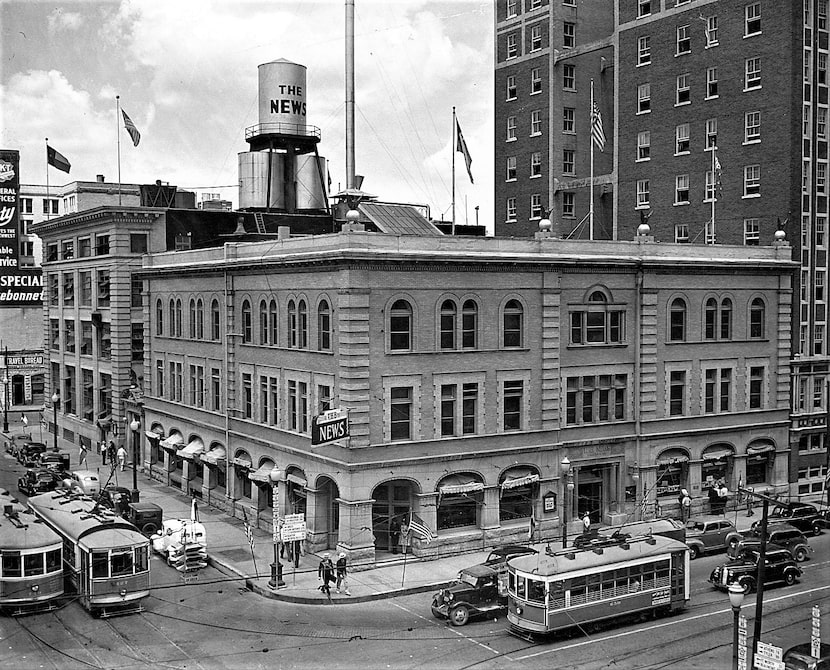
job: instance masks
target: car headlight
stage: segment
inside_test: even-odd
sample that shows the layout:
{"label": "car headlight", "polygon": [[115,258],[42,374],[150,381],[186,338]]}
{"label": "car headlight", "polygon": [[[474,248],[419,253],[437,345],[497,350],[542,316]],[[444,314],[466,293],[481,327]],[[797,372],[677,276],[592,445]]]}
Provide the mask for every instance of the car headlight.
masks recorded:
{"label": "car headlight", "polygon": [[517,615],[521,615],[523,613],[523,609],[521,606],[517,606],[515,610]]}

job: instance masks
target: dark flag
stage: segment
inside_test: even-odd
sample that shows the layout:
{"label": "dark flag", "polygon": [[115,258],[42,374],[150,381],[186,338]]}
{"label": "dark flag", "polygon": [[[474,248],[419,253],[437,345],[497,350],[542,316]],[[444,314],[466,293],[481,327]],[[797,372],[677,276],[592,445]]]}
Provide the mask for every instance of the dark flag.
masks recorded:
{"label": "dark flag", "polygon": [[71,165],[65,156],[47,144],[47,164],[67,173],[70,172]]}
{"label": "dark flag", "polygon": [[475,183],[474,182],[471,170],[471,165],[472,159],[461,130],[460,125],[456,118],[456,134],[457,136],[456,151],[462,153],[464,158],[467,170],[471,183]]}
{"label": "dark flag", "polygon": [[126,112],[123,109],[121,110],[122,114],[125,128],[130,136],[133,142],[134,146],[138,146],[141,137],[139,132],[137,128]]}

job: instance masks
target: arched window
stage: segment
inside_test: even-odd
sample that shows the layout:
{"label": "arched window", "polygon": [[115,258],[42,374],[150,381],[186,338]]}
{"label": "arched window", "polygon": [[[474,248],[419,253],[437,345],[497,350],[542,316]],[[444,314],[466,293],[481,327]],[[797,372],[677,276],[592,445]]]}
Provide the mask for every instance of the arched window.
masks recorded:
{"label": "arched window", "polygon": [[204,307],[203,302],[200,297],[196,302],[196,339],[204,339]]}
{"label": "arched window", "polygon": [[588,302],[591,303],[607,303],[607,298],[603,292],[599,291],[593,291],[589,297]]}
{"label": "arched window", "polygon": [[732,338],[732,301],[728,298],[724,298],[720,307],[720,339],[728,340]]}
{"label": "arched window", "polygon": [[670,335],[669,337],[670,341],[685,341],[686,337],[686,319],[687,311],[686,302],[681,298],[676,298],[671,302],[670,313]]}
{"label": "arched window", "polygon": [[521,304],[518,300],[512,299],[505,306],[503,312],[503,344],[504,348],[521,347],[523,344],[523,309]]}
{"label": "arched window", "polygon": [[252,343],[252,311],[251,304],[247,299],[243,301],[242,308],[242,338],[244,343]]}
{"label": "arched window", "polygon": [[270,339],[270,343],[276,347],[279,343],[279,336],[278,325],[279,321],[278,316],[278,307],[275,299],[271,299],[268,307],[269,317]]}
{"label": "arched window", "polygon": [[317,324],[318,350],[323,351],[331,351],[331,313],[329,305],[326,300],[322,300],[318,306]]}
{"label": "arched window", "polygon": [[765,304],[762,298],[756,298],[751,302],[750,313],[750,338],[765,338]]}
{"label": "arched window", "polygon": [[177,337],[182,337],[183,308],[181,299],[177,299],[175,309],[176,312],[175,317],[175,328]]}
{"label": "arched window", "polygon": [[189,302],[189,336],[192,341],[196,338],[196,306],[195,299],[191,298]]}
{"label": "arched window", "polygon": [[308,348],[308,323],[307,306],[306,301],[301,299],[298,303],[298,347],[304,349]]}
{"label": "arched window", "polygon": [[474,300],[470,299],[465,301],[462,307],[462,349],[473,349],[477,348],[478,310],[478,305]]}
{"label": "arched window", "polygon": [[163,336],[164,308],[163,303],[161,299],[158,299],[156,305],[156,336]]}
{"label": "arched window", "polygon": [[216,341],[220,340],[221,334],[221,330],[220,326],[221,322],[219,304],[218,300],[214,299],[211,304],[211,336],[212,340]]}
{"label": "arched window", "polygon": [[296,348],[298,340],[297,326],[297,310],[295,301],[293,299],[288,302],[287,308],[288,314],[288,325],[289,347]]}
{"label": "arched window", "polygon": [[176,320],[175,299],[171,298],[169,302],[168,312],[169,320],[169,335],[174,338],[175,335],[175,326]]}
{"label": "arched window", "polygon": [[718,307],[717,302],[714,298],[710,298],[705,302],[704,325],[704,339],[711,340],[716,339],[717,331],[717,317]]}
{"label": "arched window", "polygon": [[454,349],[456,336],[456,320],[457,310],[455,302],[451,300],[446,300],[441,304],[440,315],[440,341],[439,343],[440,349]]}
{"label": "arched window", "polygon": [[390,311],[389,330],[389,345],[391,350],[400,351],[410,350],[412,343],[412,309],[410,304],[405,300],[397,300],[392,306]]}
{"label": "arched window", "polygon": [[266,345],[269,344],[269,329],[268,306],[267,302],[264,299],[259,302],[259,336],[260,344]]}

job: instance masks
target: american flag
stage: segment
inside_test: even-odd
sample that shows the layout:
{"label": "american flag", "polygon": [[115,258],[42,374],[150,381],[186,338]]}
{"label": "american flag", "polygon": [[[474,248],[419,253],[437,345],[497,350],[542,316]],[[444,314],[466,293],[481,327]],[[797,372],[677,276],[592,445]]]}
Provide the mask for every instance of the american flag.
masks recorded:
{"label": "american flag", "polygon": [[425,544],[429,544],[435,536],[420,517],[414,513],[411,512],[409,526],[410,532],[421,539]]}
{"label": "american flag", "polygon": [[248,522],[247,515],[243,507],[243,516],[245,532],[252,551],[253,553],[254,547],[254,540],[252,530]]}
{"label": "american flag", "polygon": [[123,116],[124,124],[125,128],[130,136],[133,142],[134,146],[138,146],[141,137],[139,132],[137,128],[126,112],[122,109],[121,111]]}
{"label": "american flag", "polygon": [[602,116],[598,104],[594,100],[591,115],[591,132],[593,141],[602,152],[604,148],[606,140],[603,128]]}

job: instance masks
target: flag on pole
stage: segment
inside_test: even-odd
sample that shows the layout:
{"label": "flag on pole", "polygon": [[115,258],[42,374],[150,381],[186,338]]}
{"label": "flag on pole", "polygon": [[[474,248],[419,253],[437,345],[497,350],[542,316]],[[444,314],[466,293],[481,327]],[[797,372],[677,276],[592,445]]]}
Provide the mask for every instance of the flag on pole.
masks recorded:
{"label": "flag on pole", "polygon": [[47,144],[47,164],[67,173],[70,172],[71,165],[65,156]]}
{"label": "flag on pole", "polygon": [[429,544],[435,536],[420,517],[413,512],[410,515],[410,521],[409,526],[410,532],[421,539],[425,544]]}
{"label": "flag on pole", "polygon": [[[714,185],[717,190],[722,190],[721,174],[722,168],[720,161],[716,154],[714,154]],[[716,150],[713,148],[713,152]]]}
{"label": "flag on pole", "polygon": [[470,180],[474,185],[474,181],[471,170],[471,165],[472,159],[461,130],[460,125],[456,118],[456,135],[457,139],[456,144],[456,151],[462,153],[464,158],[468,174]]}
{"label": "flag on pole", "polygon": [[528,540],[533,543],[537,523],[535,519],[535,513],[532,513],[529,521],[528,536]]}
{"label": "flag on pole", "polygon": [[254,549],[254,539],[251,527],[248,522],[247,515],[243,507],[243,521],[246,534],[252,553]]}
{"label": "flag on pole", "polygon": [[137,128],[126,112],[122,109],[122,114],[125,128],[130,136],[133,142],[134,146],[138,146],[140,139],[140,134]]}
{"label": "flag on pole", "polygon": [[598,104],[594,100],[591,115],[591,132],[593,141],[602,153],[604,150],[606,140],[604,132],[601,113]]}

